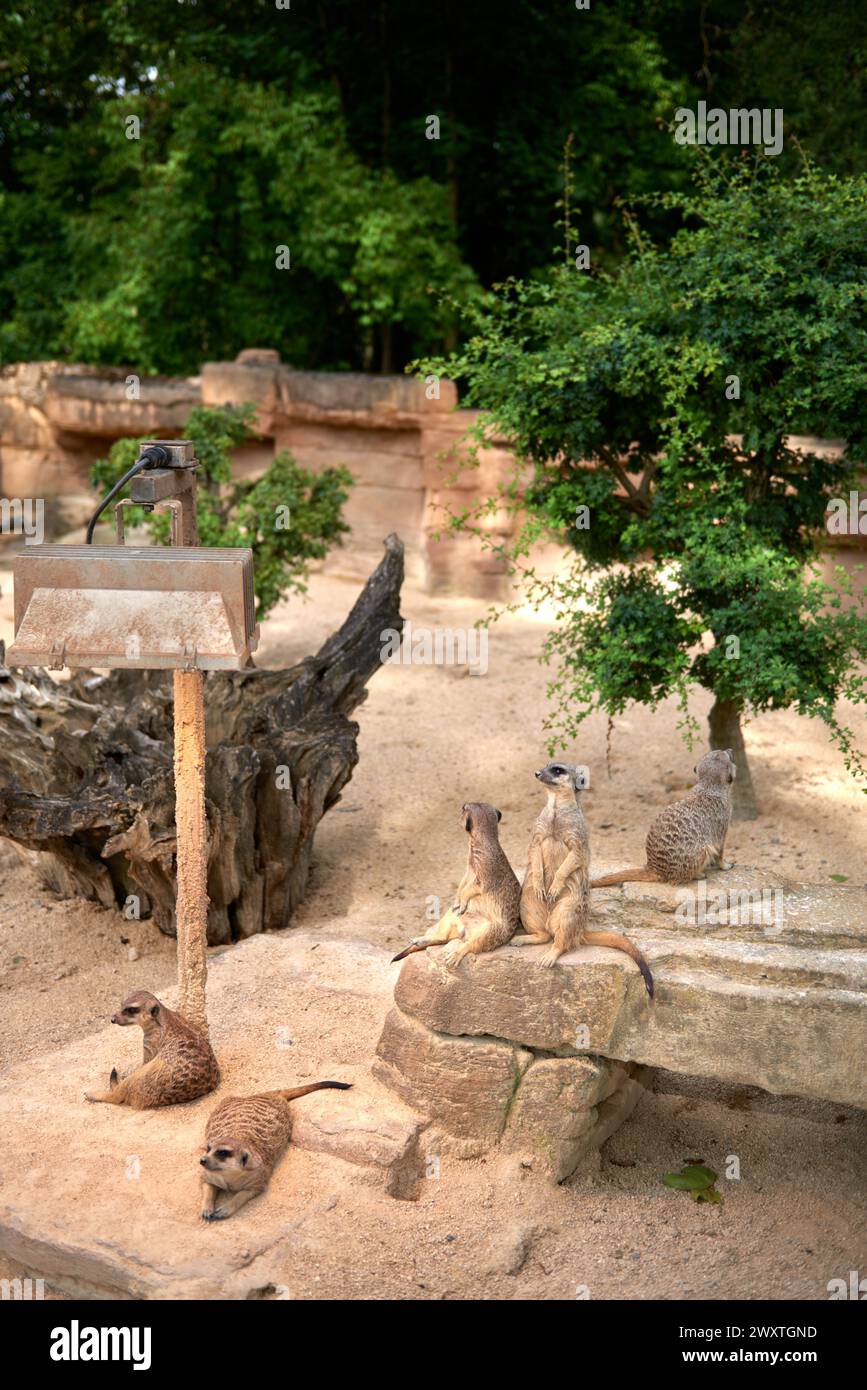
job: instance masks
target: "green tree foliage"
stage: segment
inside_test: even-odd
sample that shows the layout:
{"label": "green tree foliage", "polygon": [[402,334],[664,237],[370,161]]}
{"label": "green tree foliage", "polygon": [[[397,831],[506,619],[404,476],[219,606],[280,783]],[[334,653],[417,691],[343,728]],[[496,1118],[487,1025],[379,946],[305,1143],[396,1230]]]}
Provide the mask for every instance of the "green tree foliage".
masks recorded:
{"label": "green tree foliage", "polygon": [[[867,330],[867,180],[829,175],[809,166],[789,180],[760,155],[758,162],[699,159],[695,190],[659,199],[682,220],[680,230],[662,245],[648,239],[631,212],[632,249],[616,273],[596,275],[561,266],[547,283],[506,285],[492,310],[475,315],[466,349],[452,361],[424,364],[466,383],[468,402],[486,409],[480,435],[493,422],[533,467],[526,494],[531,516],[510,559],[521,562],[534,538],[552,527],[580,557],[567,576],[548,583],[528,570],[532,594],[555,601],[562,620],[548,640],[548,654],[559,659],[554,724],[570,738],[592,708],[616,715],[633,699],[652,706],[675,693],[686,715],[688,690],[696,683],[714,692],[711,731],[714,746],[739,746],[741,713],[790,708],[826,721],[852,770],[865,774],[865,764],[834,712],[838,699],[867,700],[867,681],[858,662],[867,656],[867,620],[841,588],[824,585],[810,566],[827,538],[825,512],[831,498],[846,496],[867,456],[867,423],[862,401]],[[847,440],[843,457],[832,459],[792,447],[790,436],[816,434]],[[507,489],[507,503],[520,506],[520,478]],[[476,526],[481,515],[462,514],[453,524]]]}
{"label": "green tree foliage", "polygon": [[[253,406],[214,408],[197,407],[191,412],[183,436],[193,442],[199,461],[197,499],[199,539],[202,546],[229,546],[252,547],[254,557],[254,581],[258,619],[262,619],[289,591],[304,592],[310,560],[323,558],[349,529],[341,514],[353,479],[345,468],[328,468],[316,474],[302,469],[287,451],[280,452],[260,479],[232,480],[230,450],[252,438]],[[127,438],[114,443],[107,459],[97,461],[92,471],[91,483],[103,495],[137,460],[140,440]],[[170,518],[165,511],[146,514],[143,509],[128,508],[127,525],[144,521],[157,543],[170,543]]]}
{"label": "green tree foliage", "polygon": [[[101,0],[10,0],[0,14],[0,361],[55,356],[125,364],[140,372],[195,371],[204,358],[227,358],[251,343],[279,348],[288,361],[310,368],[391,368],[454,339],[453,323],[428,288],[466,299],[473,287],[545,269],[550,252],[563,142],[573,133],[575,223],[598,263],[613,264],[626,250],[616,201],[684,187],[683,168],[666,127],[676,106],[698,99],[785,108],[786,131],[833,170],[865,169],[865,12],[850,1],[756,0],[612,0],[580,12],[570,3],[425,0],[299,0],[279,11],[272,0]],[[292,270],[275,270],[276,246],[290,246]],[[672,227],[670,211],[660,206],[652,214],[658,234]],[[440,117],[440,139],[424,138],[430,114]],[[127,140],[125,120],[141,119],[141,139]]]}

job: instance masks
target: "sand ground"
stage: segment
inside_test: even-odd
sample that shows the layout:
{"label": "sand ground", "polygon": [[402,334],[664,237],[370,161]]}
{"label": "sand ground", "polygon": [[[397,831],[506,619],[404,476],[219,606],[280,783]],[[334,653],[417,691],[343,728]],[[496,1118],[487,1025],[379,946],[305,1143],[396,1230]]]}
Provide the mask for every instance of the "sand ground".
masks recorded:
{"label": "sand ground", "polygon": [[[867,1118],[851,1111],[657,1076],[635,1115],[607,1145],[598,1163],[556,1189],[511,1163],[464,1163],[414,1203],[398,1202],[340,1173],[346,1165],[321,1159],[327,1184],[343,1183],[342,1255],[329,1236],[327,1215],[312,1218],[315,1271],[300,1269],[295,1297],[498,1298],[574,1298],[578,1285],[588,1285],[593,1298],[824,1298],[827,1280],[867,1266],[864,1207]],[[546,616],[523,611],[498,623],[490,633],[486,675],[444,665],[386,666],[374,676],[358,718],[360,763],[343,797],[319,828],[313,877],[296,925],[396,947],[418,932],[460,878],[466,843],[458,812],[464,800],[490,800],[504,813],[500,838],[517,867],[540,799],[532,771],[548,759],[543,735],[548,673],[538,662]],[[99,1029],[124,995],[139,986],[159,992],[175,979],[174,944],[148,922],[127,922],[119,912],[54,898],[9,845],[0,845],[0,989],[4,1022],[0,1065],[44,1052]],[[836,874],[867,887],[864,799],[822,726],[785,712],[761,717],[748,726],[747,739],[761,817],[733,827],[727,850],[733,860],[821,882]],[[568,756],[590,768],[591,784],[583,800],[596,864],[641,863],[646,827],[660,807],[687,788],[696,756],[680,740],[673,703],[653,713],[637,708],[615,722],[607,775],[605,719],[591,716]],[[280,667],[315,649],[344,617],[360,585],[332,573],[313,576],[309,599],[285,603],[266,624],[259,664]],[[661,1173],[699,1156],[722,1172],[731,1153],[741,1156],[742,1179],[725,1183],[722,1207],[701,1207],[661,1186]],[[466,598],[433,599],[407,584],[401,609],[416,627],[468,627],[486,606]],[[0,637],[11,638],[11,583],[1,572]],[[867,747],[867,716],[846,707],[840,712]],[[296,1155],[300,1179],[315,1183],[317,1155]],[[709,700],[699,694],[693,708],[703,723]]]}

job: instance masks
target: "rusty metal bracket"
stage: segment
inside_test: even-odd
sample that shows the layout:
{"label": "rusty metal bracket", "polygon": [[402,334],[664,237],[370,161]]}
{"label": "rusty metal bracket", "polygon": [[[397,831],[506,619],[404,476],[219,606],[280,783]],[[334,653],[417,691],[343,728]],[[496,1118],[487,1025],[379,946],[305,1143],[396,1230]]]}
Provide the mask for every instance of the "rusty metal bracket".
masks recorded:
{"label": "rusty metal bracket", "polygon": [[183,648],[182,659],[183,663],[181,669],[188,671],[192,671],[198,669],[198,659],[197,648],[194,643],[186,643]]}
{"label": "rusty metal bracket", "polygon": [[171,514],[171,546],[176,547],[182,545],[183,509],[183,504],[178,498],[170,498],[154,505],[154,510],[168,510]]}
{"label": "rusty metal bracket", "polygon": [[55,639],[52,644],[47,663],[47,669],[52,670],[61,670],[65,667],[66,640]]}

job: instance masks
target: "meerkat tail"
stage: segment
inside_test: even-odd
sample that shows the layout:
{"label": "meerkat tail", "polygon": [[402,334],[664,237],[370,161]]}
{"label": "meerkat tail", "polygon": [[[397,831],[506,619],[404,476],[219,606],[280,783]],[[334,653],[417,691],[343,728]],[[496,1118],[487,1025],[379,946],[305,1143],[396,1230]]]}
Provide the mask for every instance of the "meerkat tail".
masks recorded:
{"label": "meerkat tail", "polygon": [[445,944],[440,941],[427,941],[425,942],[413,943],[393,957],[391,963],[395,963],[402,960],[413,953],[424,951],[435,945]]}
{"label": "meerkat tail", "polygon": [[619,885],[626,882],[640,881],[651,882],[658,882],[662,881],[655,871],[644,866],[633,868],[628,868],[590,880],[590,888]]}
{"label": "meerkat tail", "polygon": [[651,971],[644,957],[635,945],[627,938],[617,933],[602,931],[593,931],[585,930],[582,937],[582,944],[599,945],[623,951],[631,957],[638,967],[643,977],[648,994],[651,1000],[654,996],[654,983]]}
{"label": "meerkat tail", "polygon": [[291,1089],[275,1092],[285,1100],[290,1101],[316,1091],[329,1088],[338,1089],[352,1089],[352,1083],[346,1083],[330,1081],[322,1081]]}

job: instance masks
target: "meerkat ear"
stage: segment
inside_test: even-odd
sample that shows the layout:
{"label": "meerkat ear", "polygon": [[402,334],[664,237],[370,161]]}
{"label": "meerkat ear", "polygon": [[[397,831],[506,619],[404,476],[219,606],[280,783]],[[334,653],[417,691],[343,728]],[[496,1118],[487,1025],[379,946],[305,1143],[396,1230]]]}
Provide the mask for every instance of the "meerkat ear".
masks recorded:
{"label": "meerkat ear", "polygon": [[158,1014],[160,1005],[156,1004],[151,1007],[149,1011],[151,1016],[155,1018]]}
{"label": "meerkat ear", "polygon": [[473,828],[473,823],[471,814],[467,814],[465,821],[465,829],[467,832],[471,832]]}
{"label": "meerkat ear", "polygon": [[245,1149],[240,1149],[238,1157],[242,1167],[247,1167],[250,1162],[250,1153]]}
{"label": "meerkat ear", "polygon": [[502,818],[502,814],[500,810],[496,808],[495,807],[498,822],[501,822]]}

